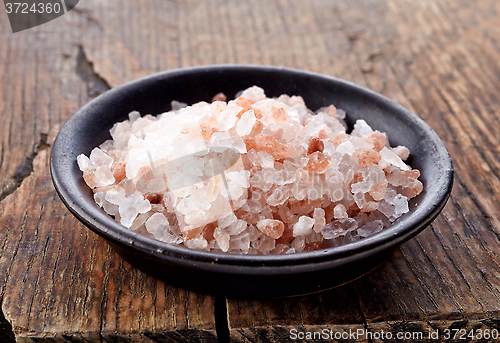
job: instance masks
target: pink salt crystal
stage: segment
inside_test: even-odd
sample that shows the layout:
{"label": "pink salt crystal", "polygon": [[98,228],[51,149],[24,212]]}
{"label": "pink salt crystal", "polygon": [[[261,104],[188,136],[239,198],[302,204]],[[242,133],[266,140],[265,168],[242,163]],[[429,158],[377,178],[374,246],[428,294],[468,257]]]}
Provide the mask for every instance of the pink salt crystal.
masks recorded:
{"label": "pink salt crystal", "polygon": [[378,203],[374,201],[369,201],[364,204],[363,205],[360,209],[361,212],[370,212],[374,211],[378,209]]}
{"label": "pink salt crystal", "polygon": [[387,142],[387,138],[386,135],[378,131],[374,131],[364,138],[365,140],[373,145],[375,150],[379,152],[379,151],[385,147]]}
{"label": "pink salt crystal", "polygon": [[307,234],[311,233],[314,225],[315,221],[314,219],[307,216],[301,216],[298,222],[294,225],[293,226],[293,235],[294,237],[307,235]]}
{"label": "pink salt crystal", "polygon": [[231,237],[230,242],[230,250],[233,251],[237,252],[248,253],[250,246],[250,233],[246,231],[239,235]]}
{"label": "pink salt crystal", "polygon": [[254,103],[258,101],[266,99],[266,97],[265,93],[263,89],[257,86],[252,86],[243,91],[239,96],[247,99],[252,103]]}
{"label": "pink salt crystal", "polygon": [[199,237],[194,239],[189,240],[185,243],[188,248],[199,250],[204,250],[208,247],[208,243],[203,237]]}
{"label": "pink salt crystal", "polygon": [[284,223],[278,220],[268,219],[264,219],[259,221],[256,225],[258,230],[262,232],[266,235],[274,239],[276,239],[280,238],[283,234],[284,230]]}
{"label": "pink salt crystal", "polygon": [[321,208],[315,208],[313,214],[314,224],[313,228],[314,232],[319,233],[326,223],[325,216],[325,211]]}
{"label": "pink salt crystal", "polygon": [[216,228],[214,232],[214,237],[216,240],[219,246],[222,251],[227,252],[229,249],[229,245],[230,235],[226,232],[220,229],[221,228]]}
{"label": "pink salt crystal", "polygon": [[404,161],[408,158],[410,153],[408,148],[407,148],[403,146],[400,146],[390,149]]}
{"label": "pink salt crystal", "polygon": [[276,240],[266,235],[262,235],[256,243],[254,247],[259,251],[262,253],[266,253],[269,252],[275,248],[276,244]]}
{"label": "pink salt crystal", "polygon": [[243,220],[238,219],[232,223],[227,227],[227,231],[230,236],[234,236],[238,235],[244,231],[247,227],[247,222]]}
{"label": "pink salt crystal", "polygon": [[304,236],[298,236],[293,240],[290,247],[296,251],[303,251],[306,245],[306,240]]}
{"label": "pink salt crystal", "polygon": [[290,248],[288,245],[284,244],[277,244],[275,248],[271,251],[271,254],[278,255],[286,254],[290,249]]}
{"label": "pink salt crystal", "polygon": [[372,185],[369,191],[370,196],[376,201],[380,201],[384,198],[387,187],[387,181],[383,181],[383,182],[376,183]]}
{"label": "pink salt crystal", "polygon": [[346,211],[346,207],[342,204],[337,204],[334,208],[334,218],[337,219],[344,219],[348,218],[347,212]]}
{"label": "pink salt crystal", "polygon": [[231,224],[235,222],[237,219],[237,218],[234,213],[231,212],[231,213],[219,219],[218,219],[217,223],[219,228],[223,229],[227,227]]}

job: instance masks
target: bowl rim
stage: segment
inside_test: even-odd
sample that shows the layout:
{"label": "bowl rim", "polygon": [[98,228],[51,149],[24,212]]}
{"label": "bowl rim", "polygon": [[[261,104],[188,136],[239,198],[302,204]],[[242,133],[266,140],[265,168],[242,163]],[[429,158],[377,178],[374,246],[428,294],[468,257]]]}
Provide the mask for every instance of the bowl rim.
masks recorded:
{"label": "bowl rim", "polygon": [[[110,90],[91,100],[76,112],[62,127],[53,145],[50,160],[50,172],[56,190],[64,204],[79,220],[96,233],[121,245],[130,246],[154,259],[183,261],[189,264],[207,264],[215,268],[219,265],[231,265],[243,268],[248,267],[298,266],[307,264],[329,262],[349,259],[360,254],[375,254],[397,246],[414,236],[431,223],[443,208],[450,195],[453,184],[453,168],[451,159],[443,143],[438,136],[422,119],[394,101],[380,94],[351,82],[333,76],[292,68],[276,66],[229,64],[216,64],[173,69],[157,73],[128,82]],[[262,72],[284,72],[291,75],[307,76],[311,78],[318,78],[334,83],[351,91],[357,92],[369,100],[375,100],[410,120],[417,126],[420,131],[434,143],[435,153],[440,156],[442,172],[438,179],[433,179],[433,189],[438,192],[426,197],[424,202],[414,209],[410,209],[411,216],[403,217],[375,235],[345,245],[313,251],[281,255],[251,255],[201,251],[162,242],[137,233],[121,225],[95,205],[110,220],[103,220],[102,216],[95,216],[86,210],[81,196],[70,191],[76,181],[64,177],[71,167],[71,163],[76,164],[77,153],[68,150],[64,142],[71,137],[71,132],[87,119],[99,105],[110,101],[121,92],[139,89],[142,85],[162,79],[182,76],[188,73],[209,73],[239,70]]]}

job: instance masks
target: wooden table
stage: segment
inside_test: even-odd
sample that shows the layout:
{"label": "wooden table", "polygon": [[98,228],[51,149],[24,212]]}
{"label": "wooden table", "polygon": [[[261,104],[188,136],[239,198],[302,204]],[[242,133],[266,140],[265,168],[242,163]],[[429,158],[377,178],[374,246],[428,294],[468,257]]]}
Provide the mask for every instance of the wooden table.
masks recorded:
{"label": "wooden table", "polygon": [[[361,342],[387,341],[389,331],[394,341],[398,333],[435,338],[432,342],[446,341],[446,331],[453,336],[453,329],[500,331],[500,2],[496,0],[339,0],[287,0],[267,1],[181,0],[171,1],[149,0],[82,0],[72,12],[44,25],[12,35],[2,4],[0,10],[0,297],[2,312],[0,319],[0,341],[39,342],[285,342],[317,332]],[[358,280],[332,290],[308,296],[263,301],[216,298],[173,287],[137,271],[116,255],[105,242],[77,221],[58,199],[49,175],[50,147],[63,124],[76,110],[103,91],[150,73],[186,66],[218,63],[273,64],[315,71],[343,78],[372,89],[398,102],[424,119],[440,136],[451,154],[456,172],[454,189],[447,206],[430,227],[395,251],[380,267]],[[364,334],[347,337],[349,330]]]}

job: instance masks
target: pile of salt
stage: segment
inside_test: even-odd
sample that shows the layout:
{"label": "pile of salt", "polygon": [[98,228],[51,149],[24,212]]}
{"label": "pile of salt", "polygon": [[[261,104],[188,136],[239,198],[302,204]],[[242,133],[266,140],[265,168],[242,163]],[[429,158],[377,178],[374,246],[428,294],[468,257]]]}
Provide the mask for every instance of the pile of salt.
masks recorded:
{"label": "pile of salt", "polygon": [[358,120],[350,134],[346,133],[344,121],[345,112],[330,105],[313,113],[305,105],[302,97],[283,95],[277,98],[267,98],[262,88],[254,86],[243,91],[237,99],[226,102],[224,94],[218,94],[211,103],[201,102],[190,106],[174,101],[171,110],[156,117],[149,115],[141,117],[138,112],[130,113],[129,120],[115,124],[111,131],[112,138],[93,150],[89,157],[79,155],[77,161],[86,182],[94,191],[95,202],[124,226],[164,242],[201,250],[257,254],[283,254],[320,249],[354,241],[377,233],[408,211],[408,200],[421,192],[423,187],[418,178],[420,173],[404,163],[409,155],[408,149],[402,146],[391,148],[385,134],[373,130],[364,120]]}

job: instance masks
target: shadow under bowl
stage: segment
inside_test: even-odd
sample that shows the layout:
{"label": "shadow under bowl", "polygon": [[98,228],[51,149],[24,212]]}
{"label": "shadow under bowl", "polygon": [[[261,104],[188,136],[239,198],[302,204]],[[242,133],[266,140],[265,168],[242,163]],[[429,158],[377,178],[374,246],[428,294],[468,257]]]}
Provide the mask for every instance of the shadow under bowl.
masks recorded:
{"label": "shadow under bowl", "polygon": [[[453,180],[453,169],[450,157],[439,137],[424,121],[396,103],[372,91],[349,82],[321,74],[280,67],[241,65],[216,65],[211,66],[184,68],[155,74],[117,87],[92,100],[72,116],[60,131],[53,145],[50,164],[52,177],[57,192],[68,209],[84,224],[107,241],[119,255],[135,267],[171,284],[203,293],[239,297],[280,297],[311,293],[331,288],[359,277],[377,266],[397,247],[427,227],[442,210],[451,192]],[[231,99],[239,91],[254,85],[262,87],[270,98],[283,94],[301,95],[309,108],[313,110],[333,104],[347,112],[346,122],[351,129],[357,119],[363,119],[374,129],[387,133],[391,146],[403,145],[409,148],[411,153],[407,163],[421,172],[420,179],[424,184],[423,192],[410,202],[410,211],[380,233],[347,245],[322,250],[284,255],[241,255],[199,251],[164,243],[136,233],[120,225],[95,204],[91,189],[85,184],[76,162],[77,156],[83,153],[88,156],[92,149],[111,137],[109,131],[113,124],[128,119],[128,113],[135,110],[143,114],[159,114],[169,110],[171,101],[176,100],[190,104],[204,100],[209,102],[216,93],[223,92]]]}

